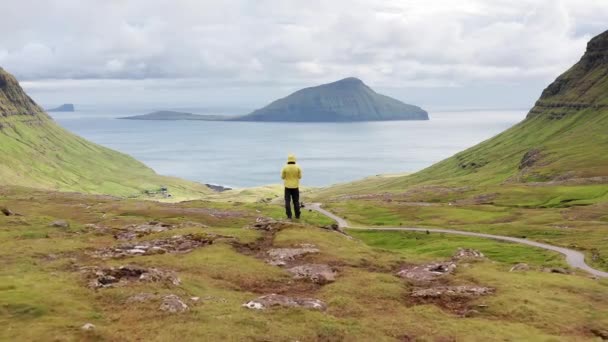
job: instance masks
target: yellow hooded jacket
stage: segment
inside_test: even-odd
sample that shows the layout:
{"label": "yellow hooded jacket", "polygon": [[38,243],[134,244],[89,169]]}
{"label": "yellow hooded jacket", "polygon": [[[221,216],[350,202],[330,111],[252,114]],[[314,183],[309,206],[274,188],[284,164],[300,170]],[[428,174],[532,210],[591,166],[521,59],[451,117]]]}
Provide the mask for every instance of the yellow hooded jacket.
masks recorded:
{"label": "yellow hooded jacket", "polygon": [[[302,173],[301,169],[298,165],[294,164],[288,164],[283,167],[281,172],[281,176],[284,181],[284,187],[292,189],[299,188],[299,182],[302,177]],[[296,157],[290,154],[288,157],[288,163],[291,162],[296,163]]]}

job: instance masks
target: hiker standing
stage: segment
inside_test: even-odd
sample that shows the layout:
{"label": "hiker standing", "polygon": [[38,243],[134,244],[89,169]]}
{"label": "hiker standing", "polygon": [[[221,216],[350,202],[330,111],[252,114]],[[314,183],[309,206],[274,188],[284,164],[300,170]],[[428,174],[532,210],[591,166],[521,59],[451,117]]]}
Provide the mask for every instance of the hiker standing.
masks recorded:
{"label": "hiker standing", "polygon": [[292,218],[291,202],[293,201],[296,219],[300,218],[299,186],[299,182],[302,177],[302,172],[300,168],[296,163],[296,159],[295,155],[291,154],[288,157],[288,162],[282,169],[281,176],[284,181],[285,191],[284,190],[285,202],[285,208],[287,217],[290,219]]}

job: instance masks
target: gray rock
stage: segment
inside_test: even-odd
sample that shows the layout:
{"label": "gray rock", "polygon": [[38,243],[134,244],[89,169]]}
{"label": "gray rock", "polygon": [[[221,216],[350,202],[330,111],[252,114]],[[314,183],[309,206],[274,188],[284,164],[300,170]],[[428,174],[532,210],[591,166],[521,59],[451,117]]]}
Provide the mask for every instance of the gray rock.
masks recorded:
{"label": "gray rock", "polygon": [[524,263],[518,263],[511,268],[509,272],[524,271],[526,271],[530,270],[530,266],[528,264]]}
{"label": "gray rock", "polygon": [[294,275],[294,279],[307,279],[315,283],[323,285],[324,284],[330,283],[335,281],[336,272],[332,268],[327,265],[323,264],[306,264],[293,267],[287,270]]}
{"label": "gray rock", "polygon": [[160,305],[159,310],[171,313],[182,313],[188,311],[189,309],[188,305],[181,300],[177,295],[171,294],[170,295],[164,296]]}
{"label": "gray rock", "polygon": [[443,276],[453,273],[456,269],[457,266],[455,262],[436,262],[438,263],[433,263],[421,265],[413,265],[402,268],[397,274],[399,277],[415,281],[426,282],[431,281]]}
{"label": "gray rock", "polygon": [[283,266],[287,264],[287,262],[291,261],[309,254],[319,253],[319,249],[316,248],[316,246],[309,244],[302,244],[297,248],[276,248],[268,250],[266,254],[270,257],[267,261],[269,264],[277,266]]}
{"label": "gray rock", "polygon": [[70,225],[67,221],[63,220],[58,220],[53,222],[49,225],[52,227],[65,228],[69,228],[70,226]]}
{"label": "gray rock", "polygon": [[86,331],[90,331],[95,329],[95,325],[94,325],[90,323],[88,323],[84,324],[81,328],[81,330]]}
{"label": "gray rock", "polygon": [[269,294],[258,298],[243,304],[243,307],[251,309],[262,310],[274,307],[289,307],[310,309],[317,310],[326,310],[326,304],[318,299],[308,298],[298,298],[275,294]]}
{"label": "gray rock", "polygon": [[479,259],[481,259],[485,258],[484,254],[479,251],[473,249],[465,248],[459,248],[453,256],[452,259],[455,260]]}

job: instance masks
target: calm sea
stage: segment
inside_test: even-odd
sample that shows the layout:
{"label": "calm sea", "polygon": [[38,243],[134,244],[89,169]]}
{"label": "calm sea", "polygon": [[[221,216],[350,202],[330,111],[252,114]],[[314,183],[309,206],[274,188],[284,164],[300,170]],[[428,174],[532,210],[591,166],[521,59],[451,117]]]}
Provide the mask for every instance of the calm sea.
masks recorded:
{"label": "calm sea", "polygon": [[280,169],[285,162],[288,153],[295,153],[303,170],[303,185],[322,186],[349,181],[377,174],[410,172],[417,171],[491,137],[523,119],[526,110],[504,111],[454,111],[430,112],[431,121],[370,122],[366,123],[276,123],[177,121],[145,121],[119,120],[115,117],[135,114],[108,110],[87,109],[73,113],[51,113],[59,124],[73,132],[94,142],[128,154],[143,162],[161,174],[175,176],[201,182],[236,187],[246,187],[278,183]]}

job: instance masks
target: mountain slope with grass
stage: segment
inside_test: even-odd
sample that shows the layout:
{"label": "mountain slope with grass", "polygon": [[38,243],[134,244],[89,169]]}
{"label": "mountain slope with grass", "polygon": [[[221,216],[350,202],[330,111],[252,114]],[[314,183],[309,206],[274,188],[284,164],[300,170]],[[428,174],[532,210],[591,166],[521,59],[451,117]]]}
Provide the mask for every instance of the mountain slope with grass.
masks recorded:
{"label": "mountain slope with grass", "polygon": [[74,191],[138,197],[155,197],[162,187],[166,187],[173,199],[195,198],[210,192],[204,185],[169,177],[159,176],[151,169],[129,156],[92,143],[71,133],[57,125],[52,118],[25,93],[13,76],[0,68],[0,184],[42,188],[64,191]]}
{"label": "mountain slope with grass", "polygon": [[604,271],[608,270],[608,246],[605,235],[608,225],[608,31],[592,39],[580,61],[549,85],[524,121],[496,136],[412,175],[383,179],[363,180],[319,190],[309,196],[314,200],[326,203],[327,208],[348,219],[353,225],[374,226],[437,227],[519,237],[577,249],[586,253],[587,262]]}
{"label": "mountain slope with grass", "polygon": [[407,120],[428,120],[428,113],[419,107],[407,104],[376,92],[357,78],[351,77],[330,83],[302,89],[284,98],[275,101],[263,108],[257,110],[245,116],[234,119],[241,121],[275,121],[298,122],[339,122],[362,121]]}
{"label": "mountain slope with grass", "polygon": [[375,188],[387,190],[428,183],[437,185],[474,184],[496,185],[505,183],[556,182],[566,183],[595,182],[601,181],[595,177],[608,177],[608,104],[608,30],[588,42],[587,50],[581,60],[547,87],[524,121],[496,136],[412,175],[388,180]]}

